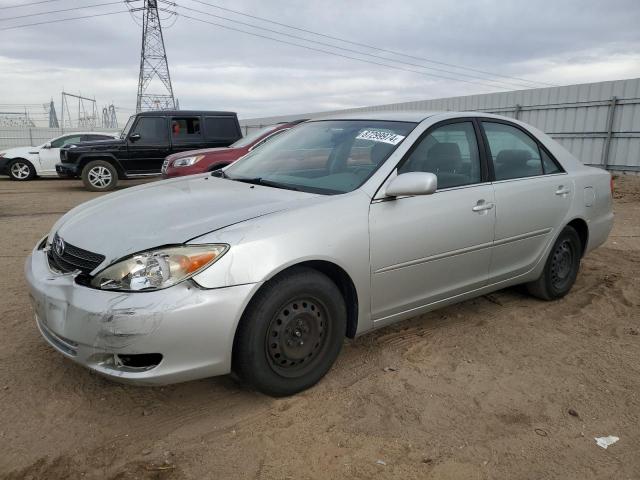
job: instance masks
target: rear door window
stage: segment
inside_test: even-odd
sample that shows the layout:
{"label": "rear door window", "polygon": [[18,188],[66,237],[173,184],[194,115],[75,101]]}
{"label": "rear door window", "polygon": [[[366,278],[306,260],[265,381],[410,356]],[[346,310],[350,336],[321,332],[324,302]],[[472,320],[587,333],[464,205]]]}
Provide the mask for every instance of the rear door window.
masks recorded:
{"label": "rear door window", "polygon": [[494,169],[496,180],[507,180],[542,175],[543,173],[542,161],[537,143],[531,137],[521,130],[511,125],[493,122],[481,121],[487,138]]}
{"label": "rear door window", "polygon": [[54,148],[60,148],[71,144],[78,143],[82,140],[80,135],[70,135],[72,136],[68,136],[60,138],[51,142],[51,147]]}
{"label": "rear door window", "polygon": [[200,142],[202,138],[201,123],[200,117],[196,116],[190,117],[173,117],[171,120],[171,125],[172,141],[175,143],[183,143]]}
{"label": "rear door window", "polygon": [[562,173],[562,169],[558,165],[543,149],[540,149],[544,171],[545,175],[546,174]]}

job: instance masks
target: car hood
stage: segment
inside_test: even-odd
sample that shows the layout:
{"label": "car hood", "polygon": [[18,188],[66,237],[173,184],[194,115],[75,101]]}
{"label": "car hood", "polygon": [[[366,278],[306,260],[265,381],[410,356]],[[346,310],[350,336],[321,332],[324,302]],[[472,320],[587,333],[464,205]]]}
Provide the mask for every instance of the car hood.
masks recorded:
{"label": "car hood", "polygon": [[[96,140],[77,143],[73,145],[73,149],[91,150],[96,149],[106,148],[110,148],[122,145],[126,143],[125,139],[115,138],[114,139],[100,140]],[[68,145],[62,148],[65,149],[70,149],[72,145]]]}
{"label": "car hood", "polygon": [[31,154],[35,154],[39,153],[40,147],[34,146],[26,147],[16,147],[4,150],[0,150],[0,153],[6,158],[11,158],[20,157]]}
{"label": "car hood", "polygon": [[95,199],[76,207],[61,218],[52,229],[49,241],[56,232],[69,244],[104,255],[106,264],[128,255],[161,246],[172,244],[180,244],[207,233],[250,219],[299,206],[304,203],[322,197],[318,195],[250,184],[212,177],[208,174],[185,178],[162,181],[131,188]]}

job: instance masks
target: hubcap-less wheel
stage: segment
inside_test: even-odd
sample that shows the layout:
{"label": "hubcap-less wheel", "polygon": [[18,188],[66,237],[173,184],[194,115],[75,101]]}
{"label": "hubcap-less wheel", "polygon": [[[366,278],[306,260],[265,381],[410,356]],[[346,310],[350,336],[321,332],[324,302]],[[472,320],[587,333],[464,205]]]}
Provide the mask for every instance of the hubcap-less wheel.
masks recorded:
{"label": "hubcap-less wheel", "polygon": [[319,301],[309,298],[303,298],[288,302],[274,317],[270,323],[265,340],[268,354],[269,364],[274,371],[283,376],[298,376],[301,370],[312,363],[314,359],[323,351],[329,334],[330,322],[328,322],[327,310]]}
{"label": "hubcap-less wheel", "polygon": [[22,162],[14,162],[11,167],[11,173],[13,177],[19,180],[23,180],[27,179],[30,175],[30,167],[26,163]]}
{"label": "hubcap-less wheel", "polygon": [[87,177],[90,184],[97,188],[104,188],[110,185],[112,181],[112,175],[110,171],[106,167],[102,166],[95,166],[89,170]]}
{"label": "hubcap-less wheel", "polygon": [[554,288],[562,291],[570,280],[574,261],[574,254],[572,243],[568,240],[564,240],[554,249],[551,265],[551,282]]}

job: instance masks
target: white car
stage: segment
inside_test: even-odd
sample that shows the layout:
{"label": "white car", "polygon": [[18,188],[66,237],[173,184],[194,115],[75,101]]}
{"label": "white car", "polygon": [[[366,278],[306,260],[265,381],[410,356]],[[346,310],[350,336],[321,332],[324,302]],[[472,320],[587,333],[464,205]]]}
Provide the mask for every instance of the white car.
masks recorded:
{"label": "white car", "polygon": [[92,132],[73,132],[55,138],[39,146],[18,147],[5,150],[0,152],[0,175],[8,175],[11,179],[21,181],[29,180],[39,176],[44,176],[58,177],[54,165],[60,161],[59,155],[61,147],[86,141],[109,140],[115,139],[115,134]]}

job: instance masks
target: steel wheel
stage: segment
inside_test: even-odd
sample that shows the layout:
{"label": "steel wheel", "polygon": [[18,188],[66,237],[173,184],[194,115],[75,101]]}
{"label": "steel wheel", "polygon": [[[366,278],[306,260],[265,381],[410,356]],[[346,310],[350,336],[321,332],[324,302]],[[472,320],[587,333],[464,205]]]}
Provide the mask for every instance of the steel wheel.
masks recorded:
{"label": "steel wheel", "polygon": [[572,287],[575,281],[579,270],[580,260],[584,247],[575,229],[570,226],[566,226],[559,235],[550,251],[543,271],[539,278],[535,281],[527,284],[527,288],[531,294],[545,300],[552,300],[560,298],[568,293]]}
{"label": "steel wheel", "polygon": [[10,173],[12,178],[16,180],[21,181],[26,180],[33,176],[32,168],[31,165],[24,161],[18,160],[12,163],[10,167]]}
{"label": "steel wheel", "polygon": [[327,321],[327,310],[320,301],[310,298],[303,298],[288,302],[275,316],[271,321],[265,339],[269,362],[272,369],[279,374],[285,376],[298,375],[303,368],[313,362],[315,357],[323,351],[328,335],[331,323]]}
{"label": "steel wheel", "polygon": [[99,165],[95,166],[88,171],[88,180],[91,185],[97,188],[103,189],[110,185],[113,179],[111,172],[104,166]]}
{"label": "steel wheel", "polygon": [[552,259],[550,267],[551,281],[553,287],[558,290],[563,290],[570,279],[573,267],[573,261],[575,253],[571,243],[569,240],[565,240],[556,246],[556,247],[552,255]]}
{"label": "steel wheel", "polygon": [[234,339],[233,356],[233,369],[240,377],[262,392],[276,396],[290,395],[310,387],[320,380],[330,369],[340,351],[346,331],[347,311],[343,296],[335,282],[321,272],[303,266],[295,266],[266,282],[254,296],[244,312]]}

